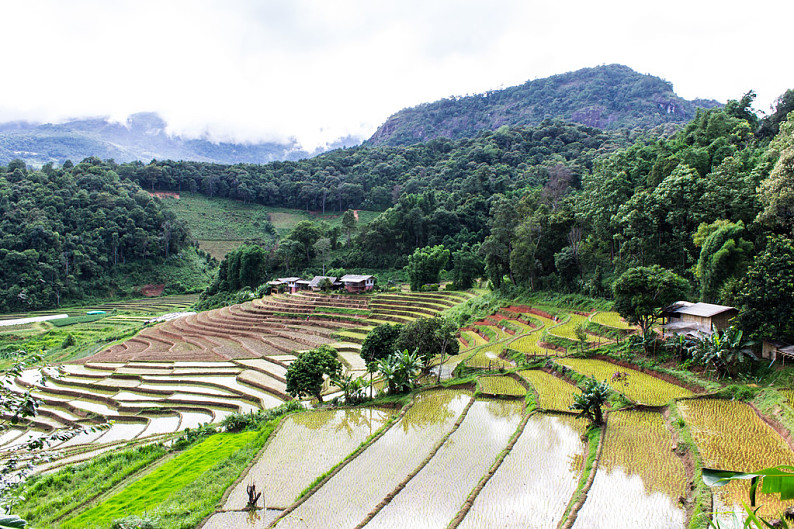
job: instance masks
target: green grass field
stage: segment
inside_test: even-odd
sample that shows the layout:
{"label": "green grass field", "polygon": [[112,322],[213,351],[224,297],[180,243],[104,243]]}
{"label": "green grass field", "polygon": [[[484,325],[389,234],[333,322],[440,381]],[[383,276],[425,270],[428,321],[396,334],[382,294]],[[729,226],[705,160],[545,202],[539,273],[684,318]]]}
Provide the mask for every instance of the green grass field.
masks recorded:
{"label": "green grass field", "polygon": [[[225,254],[247,241],[264,241],[270,238],[266,230],[268,222],[272,224],[279,236],[285,236],[300,221],[306,220],[327,222],[331,226],[341,226],[342,215],[335,211],[324,214],[302,210],[269,207],[258,204],[245,204],[236,200],[225,198],[210,198],[197,193],[182,192],[179,199],[166,197],[162,199],[164,205],[190,226],[192,236],[199,241],[200,248],[208,252],[215,258],[222,259]],[[378,212],[359,210],[359,226],[367,224],[379,214]],[[339,241],[346,239],[343,233]]]}
{"label": "green grass field", "polygon": [[189,519],[200,520],[210,512],[223,492],[239,474],[245,466],[235,465],[232,471],[220,472],[229,466],[229,460],[246,458],[235,458],[236,453],[243,451],[252,457],[272,431],[272,427],[263,431],[214,435],[163,464],[106,500],[63,523],[61,527],[78,529],[109,527],[114,520],[141,513],[158,513],[163,517],[168,518],[169,506],[163,504],[175,502],[186,489],[197,489],[192,500],[202,507],[182,509]]}
{"label": "green grass field", "polygon": [[31,479],[22,491],[26,499],[15,512],[28,521],[33,527],[49,527],[58,519],[77,509],[91,499],[106,492],[130,476],[163,457],[168,450],[161,445],[153,444],[119,452],[114,451],[84,463],[68,467],[52,474],[38,475]]}

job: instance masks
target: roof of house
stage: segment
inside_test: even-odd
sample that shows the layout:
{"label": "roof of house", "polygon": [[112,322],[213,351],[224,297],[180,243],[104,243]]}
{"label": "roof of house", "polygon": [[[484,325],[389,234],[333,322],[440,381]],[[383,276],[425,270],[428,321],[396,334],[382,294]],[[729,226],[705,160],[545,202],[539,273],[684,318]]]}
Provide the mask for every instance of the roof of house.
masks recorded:
{"label": "roof of house", "polygon": [[679,301],[664,309],[664,312],[679,314],[684,314],[702,317],[711,317],[724,312],[738,310],[732,307],[699,302],[697,303],[692,303],[684,301]]}
{"label": "roof of house", "polygon": [[309,285],[310,285],[310,280],[300,279],[296,281],[296,284]]}
{"label": "roof of house", "polygon": [[295,282],[300,280],[302,278],[298,277],[288,277],[286,278],[278,278],[278,281],[280,281],[284,283]]}
{"label": "roof of house", "polygon": [[319,287],[324,280],[328,279],[332,284],[336,282],[337,278],[332,276],[314,276],[312,280],[308,283],[312,287]]}
{"label": "roof of house", "polygon": [[350,282],[357,283],[371,279],[375,277],[371,275],[345,275],[339,279],[343,282]]}

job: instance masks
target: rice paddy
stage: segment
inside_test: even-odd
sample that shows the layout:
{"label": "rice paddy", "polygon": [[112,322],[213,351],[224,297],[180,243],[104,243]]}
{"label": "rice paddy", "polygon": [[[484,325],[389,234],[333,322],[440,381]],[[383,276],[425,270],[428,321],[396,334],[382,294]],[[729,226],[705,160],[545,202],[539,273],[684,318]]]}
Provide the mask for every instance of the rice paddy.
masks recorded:
{"label": "rice paddy", "polygon": [[278,528],[303,527],[346,528],[353,527],[364,519],[370,511],[426,458],[433,446],[443,439],[451,430],[471,398],[468,392],[456,390],[441,390],[417,394],[413,405],[400,420],[381,437],[337,473],[306,501],[277,523]]}
{"label": "rice paddy", "polygon": [[609,312],[596,312],[590,319],[597,324],[617,329],[626,330],[633,329],[633,327],[624,321],[617,312],[607,311]]}
{"label": "rice paddy", "polygon": [[527,390],[523,385],[516,380],[508,376],[480,376],[478,380],[480,392],[486,395],[521,396],[525,395]]}
{"label": "rice paddy", "polygon": [[467,496],[506,445],[518,426],[522,415],[522,403],[518,401],[485,400],[474,402],[461,425],[448,439],[430,461],[365,527],[374,529],[400,527],[423,528],[445,528],[465,501]]}
{"label": "rice paddy", "polygon": [[253,484],[262,494],[264,506],[271,508],[286,509],[309,484],[351,453],[369,436],[378,431],[393,414],[392,410],[359,408],[342,410],[319,410],[292,415],[284,419],[280,428],[259,459],[242,480],[233,490],[222,510],[243,510],[247,504],[246,486]]}
{"label": "rice paddy", "polygon": [[67,520],[61,525],[65,528],[106,527],[115,519],[152,510],[162,503],[171,495],[247,444],[254,441],[258,434],[256,431],[242,434],[217,434],[163,464],[148,474],[99,504],[77,516]]}
{"label": "rice paddy", "polygon": [[462,529],[475,529],[487,527],[534,528],[539,529],[556,528],[577,485],[584,460],[584,445],[580,438],[585,429],[584,421],[568,417],[545,415],[533,415],[529,419],[520,437],[511,451],[476,498],[469,512],[458,527]]}
{"label": "rice paddy", "polygon": [[493,370],[491,369],[509,368],[514,366],[510,362],[499,357],[505,346],[502,342],[484,346],[468,358],[464,364],[469,367]]}
{"label": "rice paddy", "polygon": [[[568,367],[585,376],[593,376],[600,381],[606,380],[614,390],[620,392],[628,398],[638,403],[647,405],[658,406],[666,404],[674,399],[692,396],[692,392],[685,388],[670,383],[633,369],[615,365],[601,360],[565,358],[555,361],[559,364]],[[628,377],[620,382],[611,382],[613,375],[618,372],[627,373]]]}
{"label": "rice paddy", "polygon": [[[749,405],[741,402],[716,399],[696,399],[679,402],[678,406],[691,432],[706,467],[727,470],[749,472],[779,465],[794,465],[794,454],[782,437],[761,420]],[[740,512],[742,502],[748,502],[749,482],[733,482],[728,485],[713,490],[723,510]],[[794,505],[794,501],[782,502],[772,495],[758,493],[758,503],[761,507],[760,514],[768,516],[775,516],[786,507]]]}
{"label": "rice paddy", "polygon": [[575,529],[592,529],[620,527],[681,528],[685,525],[685,513],[678,499],[686,497],[687,476],[683,462],[673,453],[671,436],[660,413],[645,411],[620,411],[609,414],[601,457],[593,485],[588,493],[586,502],[576,518]]}
{"label": "rice paddy", "polygon": [[540,370],[523,370],[518,373],[521,377],[528,381],[538,395],[538,407],[546,410],[569,411],[572,404],[574,395],[580,392],[576,387],[555,376]]}

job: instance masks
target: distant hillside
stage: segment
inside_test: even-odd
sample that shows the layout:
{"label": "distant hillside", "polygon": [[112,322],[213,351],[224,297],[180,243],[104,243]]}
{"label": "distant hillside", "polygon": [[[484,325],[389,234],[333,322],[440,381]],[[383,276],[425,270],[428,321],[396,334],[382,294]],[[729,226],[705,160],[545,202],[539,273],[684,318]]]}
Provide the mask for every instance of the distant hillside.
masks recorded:
{"label": "distant hillside", "polygon": [[[323,151],[307,152],[294,143],[287,144],[269,143],[250,144],[216,143],[201,139],[187,139],[166,134],[166,123],[159,115],[152,113],[139,113],[128,117],[126,124],[112,123],[103,118],[78,120],[59,124],[42,124],[22,122],[0,123],[0,164],[5,164],[14,159],[21,159],[30,165],[39,166],[48,162],[59,164],[68,159],[76,163],[84,158],[93,156],[102,159],[113,159],[117,162],[148,161],[155,159],[188,160],[221,163],[264,163],[272,161],[303,159]],[[358,144],[357,140],[328,146],[334,148]]]}
{"label": "distant hillside", "polygon": [[638,73],[624,65],[608,65],[585,69],[527,82],[522,85],[471,96],[445,99],[402,110],[391,116],[366,143],[373,145],[409,145],[440,137],[457,139],[476,136],[481,130],[494,130],[504,125],[536,125],[546,118],[561,118],[601,129],[634,128],[638,127],[647,129],[666,123],[684,123],[694,118],[696,107],[711,108],[721,104],[713,100],[685,100],[675,94],[671,83],[654,76]]}

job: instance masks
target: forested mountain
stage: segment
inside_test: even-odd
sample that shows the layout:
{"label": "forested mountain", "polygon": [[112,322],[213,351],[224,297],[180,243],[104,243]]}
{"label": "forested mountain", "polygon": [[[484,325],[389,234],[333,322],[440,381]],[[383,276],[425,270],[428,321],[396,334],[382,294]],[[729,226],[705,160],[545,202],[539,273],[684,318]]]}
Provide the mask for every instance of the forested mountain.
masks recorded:
{"label": "forested mountain", "polygon": [[720,104],[713,100],[685,100],[674,93],[671,83],[650,75],[637,73],[627,66],[613,64],[575,71],[542,79],[528,81],[522,85],[470,96],[445,99],[402,110],[389,118],[366,143],[373,145],[408,145],[441,137],[456,139],[476,136],[481,130],[494,130],[502,126],[536,125],[545,119],[559,118],[603,129],[633,128],[638,127],[646,129],[667,123],[684,124],[694,117],[696,107],[712,108]]}
{"label": "forested mountain", "polygon": [[[123,162],[158,159],[191,160],[221,163],[264,163],[276,160],[297,160],[317,154],[322,151],[307,152],[294,142],[288,144],[268,143],[247,144],[225,143],[214,143],[205,139],[190,139],[165,134],[166,124],[156,113],[139,113],[128,117],[126,124],[112,123],[104,119],[88,119],[72,121],[60,124],[41,124],[18,122],[0,124],[0,163],[7,163],[15,159],[22,159],[28,164],[39,166],[49,162],[60,164],[67,160],[77,161],[87,157],[95,157]],[[349,139],[328,147],[335,148],[359,143],[355,140]]]}
{"label": "forested mountain", "polygon": [[90,158],[74,166],[68,165],[58,170],[47,164],[41,171],[28,170],[20,160],[0,169],[0,312],[53,307],[63,301],[79,299],[86,295],[109,295],[116,287],[111,276],[114,272],[121,276],[130,274],[134,265],[160,265],[188,246],[190,241],[186,227],[134,182],[120,177],[114,164]]}

